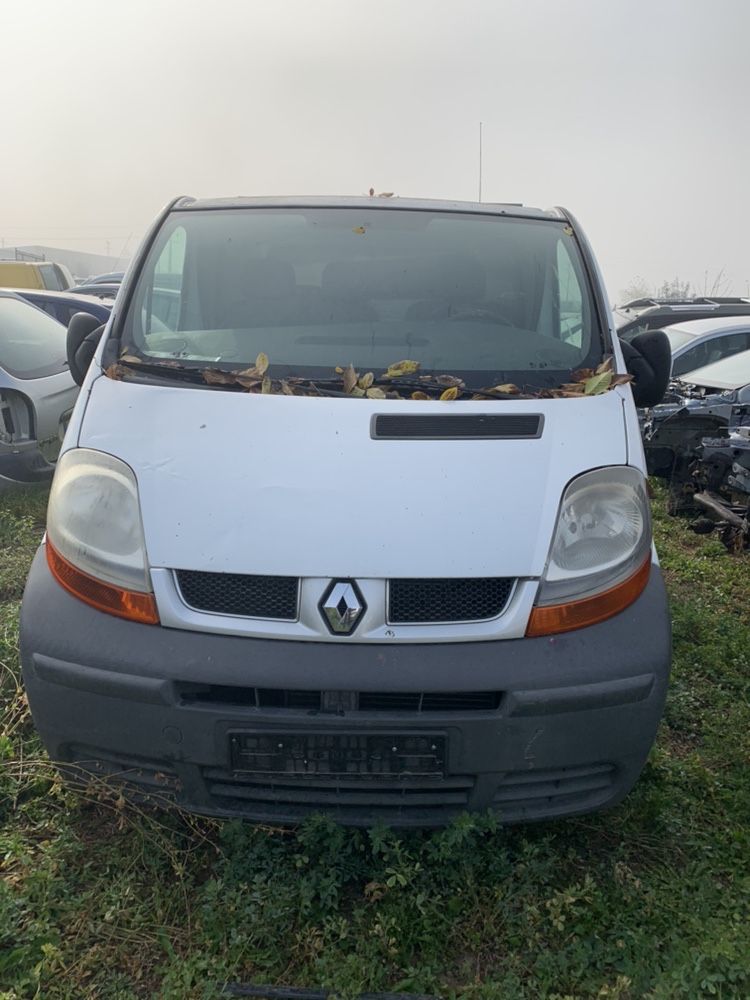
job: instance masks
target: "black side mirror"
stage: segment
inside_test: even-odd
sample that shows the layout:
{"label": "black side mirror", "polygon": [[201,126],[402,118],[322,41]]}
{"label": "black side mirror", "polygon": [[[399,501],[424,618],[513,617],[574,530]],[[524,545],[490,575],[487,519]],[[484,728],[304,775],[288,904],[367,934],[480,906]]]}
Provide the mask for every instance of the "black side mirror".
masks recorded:
{"label": "black side mirror", "polygon": [[634,379],[632,386],[634,400],[637,407],[651,407],[661,402],[666,392],[670,380],[672,363],[671,346],[665,333],[661,330],[652,330],[640,334],[632,339],[629,343],[621,340],[620,343],[627,369]]}
{"label": "black side mirror", "polygon": [[80,386],[83,382],[105,326],[99,319],[85,312],[74,313],[71,318],[67,329],[66,344],[67,359],[70,372],[75,382]]}

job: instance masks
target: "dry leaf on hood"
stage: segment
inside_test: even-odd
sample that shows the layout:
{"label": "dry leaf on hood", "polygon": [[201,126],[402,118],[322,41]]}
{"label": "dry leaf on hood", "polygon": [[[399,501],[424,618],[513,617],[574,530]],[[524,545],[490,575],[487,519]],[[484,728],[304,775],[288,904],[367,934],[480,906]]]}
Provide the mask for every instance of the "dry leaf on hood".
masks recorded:
{"label": "dry leaf on hood", "polygon": [[377,387],[371,387],[366,390],[366,397],[373,399],[385,399],[386,395],[385,391],[381,388]]}
{"label": "dry leaf on hood", "polygon": [[365,390],[369,389],[372,385],[374,380],[374,372],[368,372],[359,378],[357,383],[359,387]]}
{"label": "dry leaf on hood", "polygon": [[444,390],[441,394],[439,398],[442,401],[450,401],[455,400],[458,396],[459,391],[458,387],[454,386]]}
{"label": "dry leaf on hood", "polygon": [[411,394],[411,400],[430,400],[430,396],[424,392],[420,391],[416,391]]}

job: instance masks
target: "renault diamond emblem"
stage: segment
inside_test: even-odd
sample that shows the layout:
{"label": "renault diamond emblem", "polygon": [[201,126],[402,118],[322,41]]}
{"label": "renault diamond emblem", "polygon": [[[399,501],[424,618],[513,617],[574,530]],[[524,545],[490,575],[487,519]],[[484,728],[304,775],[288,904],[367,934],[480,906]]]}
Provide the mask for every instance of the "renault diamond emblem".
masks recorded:
{"label": "renault diamond emblem", "polygon": [[344,580],[332,581],[321,602],[320,607],[322,614],[330,630],[336,634],[345,635],[353,632],[366,608],[365,603],[356,584],[352,581]]}

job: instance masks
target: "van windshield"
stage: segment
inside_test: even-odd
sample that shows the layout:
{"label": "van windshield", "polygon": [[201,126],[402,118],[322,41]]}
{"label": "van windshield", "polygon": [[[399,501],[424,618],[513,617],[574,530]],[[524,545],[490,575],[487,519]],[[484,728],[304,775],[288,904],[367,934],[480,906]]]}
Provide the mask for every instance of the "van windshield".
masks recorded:
{"label": "van windshield", "polygon": [[273,376],[329,377],[336,367],[352,365],[358,370],[379,372],[405,359],[418,363],[420,372],[460,376],[470,387],[512,381],[544,388],[566,381],[575,369],[596,366],[603,358],[603,345],[578,247],[571,230],[562,220],[405,209],[403,208],[253,208],[189,210],[170,214],[148,256],[123,326],[123,348],[146,359],[179,359],[184,364],[247,368],[261,352],[269,358]]}

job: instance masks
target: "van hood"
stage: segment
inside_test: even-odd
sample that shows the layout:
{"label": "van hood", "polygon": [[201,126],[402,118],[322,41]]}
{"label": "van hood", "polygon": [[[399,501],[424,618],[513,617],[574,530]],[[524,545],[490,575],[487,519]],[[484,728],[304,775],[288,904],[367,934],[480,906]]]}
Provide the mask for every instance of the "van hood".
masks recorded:
{"label": "van hood", "polygon": [[[563,489],[573,477],[591,468],[628,462],[623,389],[588,398],[478,402],[408,402],[257,395],[199,388],[144,385],[100,377],[94,382],[77,443],[115,455],[131,466],[137,476],[148,557],[152,567],[308,577],[346,577],[541,576]],[[387,440],[371,438],[371,417],[382,413],[446,415],[488,413],[541,414],[545,420],[540,438],[516,440]]]}

